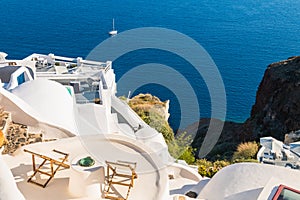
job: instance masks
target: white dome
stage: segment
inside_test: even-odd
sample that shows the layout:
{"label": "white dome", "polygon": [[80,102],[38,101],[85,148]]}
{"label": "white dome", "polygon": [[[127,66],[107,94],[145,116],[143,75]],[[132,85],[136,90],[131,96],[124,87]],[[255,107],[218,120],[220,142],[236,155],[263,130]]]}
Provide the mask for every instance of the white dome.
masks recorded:
{"label": "white dome", "polygon": [[46,122],[65,129],[77,135],[77,127],[75,122],[74,111],[74,106],[73,99],[66,88],[62,85],[54,81],[47,80],[41,79],[35,79],[37,80],[29,81],[24,83],[12,90],[12,93],[17,96],[23,100],[32,107],[35,111],[41,115]]}
{"label": "white dome", "polygon": [[[240,163],[236,164],[230,165],[221,170],[207,183],[199,194],[198,198],[209,199],[224,199],[237,200],[268,199],[267,197],[261,198],[263,194],[262,191],[265,188],[270,190],[265,192],[267,193],[267,196],[270,195],[273,189],[280,184],[286,184],[291,187],[295,188],[299,188],[300,184],[298,180],[300,176],[300,172],[298,170],[286,169],[287,168],[272,165],[253,163]],[[275,181],[274,178],[278,179],[279,183]],[[266,187],[269,185],[273,186],[270,188]]]}

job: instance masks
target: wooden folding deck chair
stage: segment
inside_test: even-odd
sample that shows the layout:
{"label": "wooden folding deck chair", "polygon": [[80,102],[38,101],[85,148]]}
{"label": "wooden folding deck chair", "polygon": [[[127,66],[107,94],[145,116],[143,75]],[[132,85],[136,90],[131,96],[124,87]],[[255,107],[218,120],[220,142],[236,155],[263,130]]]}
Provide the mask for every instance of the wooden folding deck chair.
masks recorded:
{"label": "wooden folding deck chair", "polygon": [[[33,183],[44,188],[45,188],[50,181],[54,176],[57,171],[58,171],[60,167],[66,168],[70,168],[71,167],[63,162],[67,161],[69,154],[59,151],[54,149],[53,152],[63,155],[63,157],[58,160],[54,159],[44,155],[40,154],[24,149],[24,151],[29,153],[32,154],[32,160],[33,172],[34,172],[29,178],[27,182]],[[38,173],[40,173],[49,177],[45,183],[43,184],[33,180],[31,179]],[[46,163],[48,160],[50,163],[50,167],[51,171],[49,172],[42,171],[42,168]],[[35,156],[40,157],[38,158],[44,159],[40,165],[36,168],[36,163]],[[58,166],[54,169],[54,165]]]}
{"label": "wooden folding deck chair", "polygon": [[[106,185],[107,187],[104,192],[105,194],[105,198],[109,199],[118,200],[127,200],[131,189],[134,185],[134,181],[137,177],[137,175],[135,171],[136,165],[137,164],[133,162],[121,161],[114,162],[106,161],[107,168]],[[111,191],[114,185],[119,185],[128,187],[127,194],[126,192],[126,197],[120,197],[119,195],[115,196],[112,195],[113,191]]]}

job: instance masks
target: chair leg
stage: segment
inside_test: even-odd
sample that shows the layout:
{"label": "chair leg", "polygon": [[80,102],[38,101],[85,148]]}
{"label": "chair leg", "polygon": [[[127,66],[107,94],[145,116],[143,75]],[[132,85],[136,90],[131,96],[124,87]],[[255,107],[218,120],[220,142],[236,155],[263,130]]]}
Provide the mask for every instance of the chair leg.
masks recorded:
{"label": "chair leg", "polygon": [[30,177],[27,182],[31,182],[31,179],[38,173],[36,172],[40,172],[39,171],[46,162],[46,160],[44,160],[39,166],[37,169],[34,165],[33,168],[34,173],[30,176]]}
{"label": "chair leg", "polygon": [[131,188],[132,187],[129,187],[127,193],[125,200],[126,199],[127,200],[128,199]]}

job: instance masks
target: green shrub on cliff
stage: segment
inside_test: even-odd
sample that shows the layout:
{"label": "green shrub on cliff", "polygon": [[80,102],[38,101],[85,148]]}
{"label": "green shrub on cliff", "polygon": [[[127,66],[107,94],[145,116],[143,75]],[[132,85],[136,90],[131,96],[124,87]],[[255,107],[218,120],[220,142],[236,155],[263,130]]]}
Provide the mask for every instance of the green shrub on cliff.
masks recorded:
{"label": "green shrub on cliff", "polygon": [[231,163],[225,160],[218,160],[214,162],[209,161],[205,159],[200,159],[196,161],[196,165],[198,166],[198,172],[201,176],[210,177],[210,178],[215,175],[218,171],[222,169],[222,168],[227,166]]}
{"label": "green shrub on cliff", "polygon": [[169,125],[168,123],[160,114],[153,111],[150,113],[145,112],[142,116],[143,116],[142,119],[150,126],[155,129],[162,134],[166,142],[169,143],[174,140],[174,133],[172,129]]}
{"label": "green shrub on cliff", "polygon": [[195,158],[194,153],[195,149],[193,149],[190,145],[192,138],[185,132],[183,133],[178,133],[175,138],[172,142],[168,143],[168,147],[170,155],[171,155],[177,160],[185,160],[188,164],[192,164],[195,162]]}
{"label": "green shrub on cliff", "polygon": [[158,98],[149,94],[140,94],[130,99],[129,104],[129,105],[141,118],[144,121],[151,127],[155,129],[162,134],[167,144],[174,140],[174,133],[168,122],[165,118],[165,102],[161,102]]}
{"label": "green shrub on cliff", "polygon": [[193,164],[195,161],[194,151],[192,147],[191,146],[187,146],[179,157],[180,160],[184,160],[188,163],[186,164]]}
{"label": "green shrub on cliff", "polygon": [[179,159],[184,160],[189,164],[193,164],[195,162],[194,149],[190,146],[192,138],[186,135],[186,133],[182,133],[177,135],[175,139],[174,133],[167,120],[166,119],[166,102],[162,102],[156,97],[149,94],[140,94],[129,100],[129,105],[141,118],[144,121],[151,127],[155,129],[162,134],[168,146],[169,152],[175,159]]}

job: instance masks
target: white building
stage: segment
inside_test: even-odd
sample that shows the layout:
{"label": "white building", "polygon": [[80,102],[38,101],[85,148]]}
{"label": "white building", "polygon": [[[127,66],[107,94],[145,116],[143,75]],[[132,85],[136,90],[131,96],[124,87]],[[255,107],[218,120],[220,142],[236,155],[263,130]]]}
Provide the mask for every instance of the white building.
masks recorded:
{"label": "white building", "polygon": [[[1,94],[12,101],[19,101],[14,105],[22,109],[24,107],[30,107],[30,111],[25,113],[37,120],[50,125],[66,131],[68,136],[98,134],[107,134],[112,133],[121,134],[144,142],[149,146],[155,146],[153,149],[168,162],[169,157],[166,144],[161,134],[152,129],[131,110],[128,105],[116,97],[116,86],[115,75],[110,61],[104,62],[91,61],[80,58],[70,58],[52,55],[33,54],[22,60],[6,61],[4,55],[0,66],[0,70],[4,71],[0,75],[0,79],[2,79],[4,89],[9,90],[10,94],[5,91]],[[22,81],[16,81],[21,75]],[[13,108],[5,106],[8,111]],[[9,66],[10,63],[15,63],[15,66]],[[22,118],[20,122],[27,124]],[[15,116],[15,120],[21,117]],[[62,133],[62,137],[66,136]],[[11,77],[9,80],[7,76]],[[38,117],[33,116],[38,115]]]}
{"label": "white building", "polygon": [[290,143],[290,150],[299,155],[300,158],[300,141],[296,142]]}
{"label": "white building", "polygon": [[[5,60],[6,54],[0,52],[0,78],[3,84],[0,88],[0,105],[4,107],[4,110],[10,112],[13,121],[28,126],[30,130],[42,130],[44,140],[54,140],[49,142],[43,142],[25,145],[11,155],[0,155],[0,200],[23,199],[33,200],[38,199],[79,199],[83,200],[104,199],[104,192],[106,172],[106,161],[116,161],[137,162],[136,169],[137,179],[130,191],[129,200],[165,200],[192,199],[183,194],[194,191],[197,199],[219,200],[224,199],[270,199],[281,183],[297,189],[300,185],[297,180],[300,172],[278,167],[255,164],[237,164],[224,168],[211,179],[201,177],[193,168],[176,163],[174,163],[168,152],[167,147],[162,135],[143,122],[127,104],[116,97],[116,87],[115,76],[111,62],[100,62],[85,60],[81,58],[67,58],[51,54],[47,55],[34,54],[22,60]],[[24,148],[42,155],[53,156],[50,152],[54,149],[69,153],[68,163],[71,168],[59,170],[46,187],[42,188],[27,182],[28,178],[33,172],[33,166],[30,153],[23,152]],[[78,160],[89,155],[95,160],[95,166],[91,168],[78,167]],[[114,188],[115,193],[121,197],[124,189]],[[36,180],[45,180],[42,175]]]}
{"label": "white building", "polygon": [[[47,55],[34,54],[24,59],[11,61],[4,58],[0,64],[2,86],[0,90],[0,103],[6,111],[10,112],[14,122],[26,125],[32,130],[42,130],[44,140],[56,140],[52,142],[46,142],[27,145],[17,151],[12,155],[3,155],[3,159],[11,170],[13,178],[20,177],[16,182],[18,188],[26,199],[39,199],[43,196],[50,199],[54,199],[59,196],[63,199],[72,198],[74,192],[74,182],[76,186],[75,193],[78,192],[78,188],[86,188],[82,191],[89,191],[96,196],[91,196],[89,192],[80,192],[80,199],[98,199],[102,196],[99,188],[100,182],[95,183],[87,180],[84,185],[78,186],[80,181],[74,181],[74,169],[58,174],[56,179],[69,179],[69,183],[62,185],[59,182],[39,192],[38,188],[27,183],[27,178],[22,175],[30,172],[30,168],[21,166],[30,166],[31,161],[24,149],[29,149],[33,151],[46,154],[54,148],[70,153],[70,162],[82,154],[92,155],[103,168],[106,160],[116,161],[120,160],[131,161],[133,160],[137,162],[138,183],[131,192],[130,199],[167,199],[169,195],[168,167],[173,161],[169,155],[166,144],[162,135],[150,127],[124,102],[116,97],[116,88],[115,75],[111,66],[111,62],[100,62],[62,57],[51,54]],[[185,177],[186,180],[192,179],[194,184],[202,178],[194,171],[175,175],[179,179]],[[11,191],[2,196],[1,199],[10,199],[17,187],[13,186]],[[188,171],[184,165],[172,166],[172,171]],[[142,188],[148,185],[150,192],[145,198]],[[90,176],[83,172],[81,177]],[[59,188],[65,189],[59,195]],[[7,173],[5,168],[1,174]],[[12,180],[11,175],[6,181]],[[72,184],[73,189],[69,189]]]}

